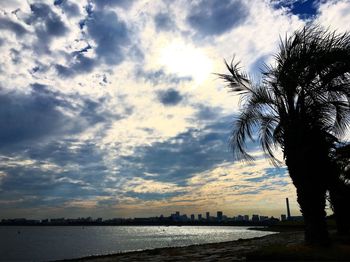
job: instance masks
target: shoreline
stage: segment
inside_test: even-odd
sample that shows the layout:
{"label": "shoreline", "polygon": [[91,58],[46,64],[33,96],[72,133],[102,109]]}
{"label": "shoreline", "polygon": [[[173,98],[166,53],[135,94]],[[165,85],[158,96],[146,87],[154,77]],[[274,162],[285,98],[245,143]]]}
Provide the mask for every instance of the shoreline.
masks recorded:
{"label": "shoreline", "polygon": [[335,230],[330,230],[330,236],[332,240],[332,245],[326,247],[306,245],[304,241],[304,231],[299,228],[293,230],[289,227],[284,231],[260,237],[215,243],[198,244],[180,247],[169,247],[123,252],[113,254],[89,256],[80,258],[61,260],[59,261],[84,262],[106,262],[119,261],[124,262],[135,261],[153,261],[157,262],[168,261],[199,261],[203,262],[214,261],[304,261],[308,260],[319,261],[350,261],[350,235],[344,236],[337,235]]}
{"label": "shoreline", "polygon": [[270,235],[260,237],[215,243],[201,244],[179,247],[168,247],[142,250],[138,251],[122,252],[113,254],[89,256],[80,258],[62,260],[60,261],[85,262],[99,262],[122,261],[172,261],[187,260],[192,261],[196,260],[205,261],[214,261],[219,259],[222,261],[246,261],[247,255],[262,248],[283,242],[284,244],[303,243],[303,232],[297,231],[295,232],[276,232]]}

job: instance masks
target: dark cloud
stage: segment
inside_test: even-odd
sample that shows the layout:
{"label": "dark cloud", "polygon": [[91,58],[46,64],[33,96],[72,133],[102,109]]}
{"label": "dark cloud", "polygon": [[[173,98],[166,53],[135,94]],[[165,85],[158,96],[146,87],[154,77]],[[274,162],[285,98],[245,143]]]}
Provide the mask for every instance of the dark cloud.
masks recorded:
{"label": "dark cloud", "polygon": [[67,16],[72,17],[78,16],[80,15],[80,11],[78,5],[69,0],[55,0],[54,3],[54,5],[59,6]]}
{"label": "dark cloud", "polygon": [[136,198],[144,200],[162,200],[170,198],[184,194],[184,191],[180,192],[159,193],[157,192],[147,193],[143,193],[131,191],[127,192],[126,191],[126,195],[130,197]]}
{"label": "dark cloud", "polygon": [[0,20],[0,30],[8,30],[14,33],[18,37],[22,37],[25,33],[26,35],[27,31],[22,25],[7,18],[1,17]]}
{"label": "dark cloud", "polygon": [[31,18],[29,20],[30,23],[38,23],[37,27],[37,31],[42,35],[43,34],[51,37],[57,37],[65,35],[65,34],[68,30],[68,29],[61,19],[56,13],[52,11],[49,5],[38,3],[34,4],[31,4],[30,7],[32,14]]}
{"label": "dark cloud", "polygon": [[146,71],[142,69],[144,68],[137,68],[135,73],[136,77],[141,78],[142,78],[147,81],[153,83],[151,84],[157,85],[160,83],[165,83],[178,84],[182,82],[192,81],[192,77],[188,76],[181,77],[176,75],[177,74],[169,74],[165,73],[162,69],[156,70]]}
{"label": "dark cloud", "polygon": [[41,3],[35,3],[30,5],[31,12],[30,16],[25,19],[26,23],[34,27],[37,38],[37,42],[33,47],[34,52],[38,54],[46,53],[50,53],[50,44],[53,38],[59,37],[63,37],[69,30],[59,15],[54,12],[49,5]]}
{"label": "dark cloud", "polygon": [[127,8],[131,6],[135,1],[136,0],[93,0],[94,4],[98,7],[100,8],[103,7],[107,7],[116,6],[124,8]]}
{"label": "dark cloud", "polygon": [[248,8],[244,5],[242,1],[238,0],[230,0],[226,1],[218,0],[201,0],[191,8],[190,12],[187,18],[188,23],[202,36],[212,36],[219,35],[226,32],[230,30],[234,27],[239,25],[245,21],[248,15]]}
{"label": "dark cloud", "polygon": [[58,110],[58,106],[62,105],[66,102],[48,90],[44,86],[34,85],[30,94],[21,94],[13,92],[0,91],[0,118],[2,122],[0,133],[0,148],[7,147],[12,144],[23,143],[30,141],[44,139],[54,134],[64,133],[74,128],[74,124],[70,121],[68,117]]}
{"label": "dark cloud", "polygon": [[[1,177],[0,190],[0,197],[1,201],[21,200],[14,204],[10,203],[6,206],[30,208],[41,206],[45,207],[62,206],[67,201],[75,199],[109,195],[104,190],[110,185],[105,183],[107,177],[114,173],[108,169],[105,163],[103,152],[96,147],[96,142],[113,121],[123,117],[106,110],[104,105],[108,102],[108,98],[93,99],[82,97],[77,94],[66,95],[54,90],[47,86],[39,84],[32,84],[29,93],[23,93],[1,90],[0,95],[0,116],[2,123],[0,131],[0,171],[6,175]],[[81,141],[77,134],[100,123],[103,127],[100,132],[95,132],[93,139]],[[28,162],[23,164],[24,159]]]}
{"label": "dark cloud", "polygon": [[216,121],[219,117],[220,119],[220,113],[222,112],[222,108],[216,107],[211,107],[204,105],[200,104],[196,106],[198,111],[197,110],[196,119],[203,121]]}
{"label": "dark cloud", "polygon": [[197,173],[209,170],[226,161],[232,161],[232,156],[229,150],[228,143],[228,139],[230,132],[230,118],[225,117],[217,120],[214,124],[209,124],[201,129],[191,129],[163,142],[158,142],[151,145],[137,148],[132,156],[124,157],[122,163],[120,172],[126,176],[141,176],[145,173],[157,174],[157,180],[164,182],[172,182],[182,186],[186,183],[186,179],[191,177]]}
{"label": "dark cloud", "polygon": [[[101,158],[96,157],[96,154],[90,153],[87,157],[90,162],[86,161],[80,163],[92,169],[84,168],[79,169],[79,173],[58,168],[54,169],[46,169],[42,167],[46,163],[42,161],[33,162],[33,164],[21,165],[19,158],[18,163],[12,161],[12,165],[6,165],[6,159],[2,158],[2,162],[0,165],[0,170],[7,174],[2,180],[0,188],[0,196],[2,200],[9,200],[16,197],[26,200],[24,204],[28,208],[40,205],[51,204],[53,203],[40,200],[47,198],[59,198],[59,201],[56,200],[56,204],[61,204],[70,199],[89,197],[99,195],[104,195],[101,183],[105,174],[103,169],[96,168],[96,163],[100,165]],[[72,157],[77,156],[73,154],[68,154]],[[91,160],[94,155],[95,157],[94,161]],[[80,159],[85,156],[79,155]],[[99,171],[98,175],[94,172]],[[35,201],[31,202],[34,197]]]}
{"label": "dark cloud", "polygon": [[84,73],[91,73],[94,68],[97,62],[93,59],[85,56],[81,53],[77,53],[79,54],[74,55],[71,60],[69,65],[68,66],[64,66],[59,64],[55,65],[55,67],[58,73],[64,77],[71,77]]}
{"label": "dark cloud", "polygon": [[171,88],[165,91],[160,91],[158,94],[158,98],[160,102],[164,105],[169,106],[178,105],[176,104],[180,103],[183,98],[181,94],[176,90]]}
{"label": "dark cloud", "polygon": [[85,26],[87,27],[87,32],[90,37],[95,41],[96,45],[95,51],[97,55],[100,59],[107,64],[111,65],[115,65],[121,63],[124,59],[124,53],[123,49],[130,44],[129,33],[126,25],[123,21],[119,19],[116,13],[112,11],[97,11],[92,13],[85,22]]}
{"label": "dark cloud", "polygon": [[28,147],[38,144],[45,144],[54,139],[62,139],[66,135],[72,135],[81,132],[90,127],[102,122],[107,125],[110,121],[119,120],[122,116],[108,112],[102,108],[105,99],[92,100],[74,95],[67,96],[57,91],[52,91],[48,86],[37,84],[32,84],[30,94],[17,93],[13,91],[0,90],[0,118],[2,122],[2,127],[0,130],[0,151],[10,153],[17,153],[17,150],[28,150]]}
{"label": "dark cloud", "polygon": [[[7,207],[10,214],[19,208],[31,209],[36,207],[51,208],[58,207],[62,208],[66,203],[80,199],[84,200],[101,196],[110,196],[114,194],[107,192],[104,189],[113,187],[110,183],[106,183],[106,178],[113,173],[106,166],[104,162],[103,155],[98,149],[94,140],[92,140],[82,143],[75,139],[62,139],[43,145],[36,145],[19,154],[18,153],[13,157],[4,157],[0,155],[0,170],[7,175],[1,178],[0,189],[0,198],[2,201],[2,207]],[[23,165],[23,159],[32,161]],[[49,167],[54,163],[57,167]],[[5,201],[9,201],[8,205]]]}
{"label": "dark cloud", "polygon": [[166,31],[170,31],[174,29],[175,28],[175,24],[174,22],[167,13],[158,13],[154,18],[155,25],[157,30],[162,31],[162,30]]}
{"label": "dark cloud", "polygon": [[92,48],[90,45],[88,45],[80,50],[67,54],[67,56],[69,61],[68,65],[64,65],[58,64],[55,65],[55,68],[60,75],[64,77],[73,77],[80,74],[88,73],[92,72],[96,65],[98,64],[96,60],[92,58],[87,57],[85,54]]}
{"label": "dark cloud", "polygon": [[11,59],[14,64],[18,64],[20,63],[22,59],[21,58],[20,52],[17,50],[13,48],[12,49],[11,47],[10,52]]}

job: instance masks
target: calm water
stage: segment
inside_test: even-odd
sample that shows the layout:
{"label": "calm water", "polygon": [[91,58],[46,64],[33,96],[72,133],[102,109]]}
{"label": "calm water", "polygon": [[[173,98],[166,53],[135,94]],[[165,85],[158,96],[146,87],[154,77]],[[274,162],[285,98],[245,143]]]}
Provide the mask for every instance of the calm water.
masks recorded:
{"label": "calm water", "polygon": [[81,227],[75,226],[53,227],[16,227],[18,226],[6,227],[2,226],[0,229],[0,261],[43,261],[74,258],[86,256],[106,254],[136,250],[148,249],[172,246],[180,246],[236,240],[240,238],[251,238],[271,234],[271,232],[255,231],[249,230],[245,227],[186,226],[171,226],[167,227],[163,226],[126,226],[120,227],[114,226],[97,226]]}

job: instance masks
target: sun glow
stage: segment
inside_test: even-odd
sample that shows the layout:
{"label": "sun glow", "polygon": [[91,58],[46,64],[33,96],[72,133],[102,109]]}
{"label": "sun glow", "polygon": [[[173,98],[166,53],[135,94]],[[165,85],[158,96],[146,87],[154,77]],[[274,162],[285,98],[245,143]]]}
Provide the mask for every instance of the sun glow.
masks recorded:
{"label": "sun glow", "polygon": [[205,52],[191,45],[186,44],[182,42],[174,42],[161,50],[160,55],[160,59],[159,61],[162,66],[164,66],[169,73],[174,73],[182,77],[191,77],[196,84],[201,84],[209,77],[212,72],[213,67],[212,62]]}

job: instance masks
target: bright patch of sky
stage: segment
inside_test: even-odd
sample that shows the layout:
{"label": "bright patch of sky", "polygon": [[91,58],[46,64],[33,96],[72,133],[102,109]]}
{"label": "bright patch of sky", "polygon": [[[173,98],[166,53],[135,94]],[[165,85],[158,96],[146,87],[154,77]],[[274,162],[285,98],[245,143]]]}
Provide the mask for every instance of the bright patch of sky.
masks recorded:
{"label": "bright patch of sky", "polygon": [[[0,64],[0,190],[1,218],[22,217],[87,216],[120,217],[166,215],[177,210],[188,213],[213,212],[218,208],[229,215],[257,213],[278,216],[284,212],[284,198],[289,197],[294,205],[293,213],[297,213],[295,193],[285,167],[274,168],[260,156],[256,162],[248,164],[234,162],[227,144],[233,119],[237,113],[239,97],[231,94],[213,73],[225,73],[224,59],[231,59],[235,54],[249,73],[257,75],[262,64],[271,62],[272,54],[277,50],[279,39],[308,23],[316,23],[342,31],[350,29],[350,1],[320,1],[200,0],[196,1],[142,0],[129,1],[113,0],[48,0],[10,1],[0,0],[0,50],[2,57]],[[250,149],[261,156],[261,149],[252,144]]]}

